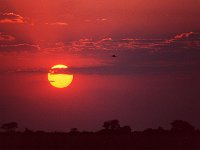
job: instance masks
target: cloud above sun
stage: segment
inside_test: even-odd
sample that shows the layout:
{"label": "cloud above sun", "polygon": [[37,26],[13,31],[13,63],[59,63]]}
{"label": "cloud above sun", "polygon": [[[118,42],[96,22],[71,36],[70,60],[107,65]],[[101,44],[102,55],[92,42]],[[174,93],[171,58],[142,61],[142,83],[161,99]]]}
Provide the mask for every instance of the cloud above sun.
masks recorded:
{"label": "cloud above sun", "polygon": [[[71,62],[79,60],[83,64],[86,66],[77,66],[72,63],[72,67],[74,65],[77,67],[73,67],[73,72],[78,73],[87,73],[108,74],[113,73],[118,74],[143,73],[160,72],[193,71],[197,71],[200,66],[200,34],[197,32],[188,32],[175,35],[171,38],[165,39],[161,39],[153,38],[149,39],[135,38],[115,39],[110,37],[94,40],[95,39],[82,38],[77,41],[50,43],[46,45],[41,46],[33,43],[27,44],[24,43],[1,45],[0,50],[2,54],[6,52],[6,54],[19,52],[23,54],[24,52],[33,55],[47,57],[52,56],[53,59],[56,56],[61,59],[65,60],[67,58]],[[10,35],[2,35],[2,38],[6,38],[10,37]],[[114,53],[117,57],[115,58],[111,57]],[[23,72],[28,72],[25,70],[20,70]],[[41,73],[41,69],[40,68],[35,71],[39,70]],[[30,69],[29,72],[33,72]],[[43,68],[42,72],[44,72]]]}
{"label": "cloud above sun", "polygon": [[11,41],[15,40],[15,37],[10,35],[4,34],[0,32],[0,41]]}
{"label": "cloud above sun", "polygon": [[98,51],[106,50],[115,51],[123,51],[127,50],[132,51],[141,50],[146,50],[151,52],[155,52],[159,51],[162,52],[163,50],[167,50],[172,52],[175,51],[182,51],[183,49],[187,49],[189,50],[194,49],[198,50],[200,47],[200,33],[196,32],[189,32],[187,33],[183,33],[176,35],[173,37],[168,39],[164,39],[150,38],[151,39],[145,38],[146,39],[138,38],[132,38],[118,39],[114,39],[110,37],[97,40],[90,39],[86,38],[80,39],[78,41],[64,42],[56,43],[54,48],[56,51],[56,48],[61,49],[68,51],[87,51],[91,50]]}
{"label": "cloud above sun", "polygon": [[0,45],[0,52],[6,53],[9,52],[15,52],[13,53],[18,52],[30,52],[33,53],[31,52],[36,52],[41,49],[40,48],[38,45],[24,44],[16,44],[14,45]]}
{"label": "cloud above sun", "polygon": [[[86,38],[82,38],[76,41],[63,41],[52,43],[48,43],[42,46],[44,51],[54,51],[61,50],[67,52],[80,52],[85,51],[83,52],[99,51],[131,51],[133,52],[138,51],[155,52],[162,53],[166,51],[172,52],[181,52],[185,50],[198,50],[200,47],[200,33],[198,32],[186,32],[188,33],[183,33],[175,35],[171,38],[166,39],[158,38],[129,38],[117,39],[110,37],[99,39]],[[13,46],[13,45],[12,41],[16,41],[19,42],[14,44],[16,45],[25,46],[29,45],[36,47],[38,47],[39,44],[27,42],[21,42],[14,37],[13,35],[9,35],[1,33],[0,34],[0,42],[2,43],[6,41],[6,45],[1,45],[1,47],[5,47],[3,48],[9,47],[9,41],[11,46]],[[58,25],[65,26],[65,23],[54,23],[51,25]],[[13,51],[15,51],[15,48],[13,48]]]}
{"label": "cloud above sun", "polygon": [[67,26],[69,24],[65,22],[52,22],[50,23],[45,23],[46,25],[50,25],[54,26],[58,25],[59,26]]}
{"label": "cloud above sun", "polygon": [[21,15],[10,12],[8,13],[4,13],[0,15],[0,24],[7,23],[20,24],[25,23],[25,20],[24,19]]}

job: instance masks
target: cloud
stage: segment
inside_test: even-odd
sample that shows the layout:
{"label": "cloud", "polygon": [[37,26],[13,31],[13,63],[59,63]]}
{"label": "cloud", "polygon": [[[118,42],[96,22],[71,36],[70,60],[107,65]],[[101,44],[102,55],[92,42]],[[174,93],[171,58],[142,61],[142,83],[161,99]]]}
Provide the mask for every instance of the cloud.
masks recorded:
{"label": "cloud", "polygon": [[96,19],[96,21],[103,22],[110,21],[106,18],[100,18]]}
{"label": "cloud", "polygon": [[173,38],[176,39],[180,39],[189,38],[192,34],[193,36],[194,32],[190,32],[188,33],[183,33],[179,35],[177,35]]}
{"label": "cloud", "polygon": [[[195,32],[190,32],[186,33],[183,33],[176,35],[169,39],[148,39],[128,38],[116,39],[112,37],[107,37],[100,39],[84,38],[74,41],[51,43],[45,46],[41,49],[38,44],[29,44],[1,45],[0,50],[4,52],[15,52],[22,51],[31,52],[41,50],[38,52],[43,52],[46,54],[55,54],[63,56],[68,55],[75,56],[84,60],[91,58],[95,60],[99,61],[102,66],[96,66],[93,68],[83,68],[75,69],[74,72],[78,71],[92,73],[110,73],[114,72],[118,74],[123,73],[137,73],[153,72],[176,71],[197,70],[200,66],[200,34]],[[115,58],[111,57],[114,53],[117,57]]]}
{"label": "cloud", "polygon": [[103,18],[98,18],[96,19],[85,19],[84,21],[88,23],[101,23],[113,21],[111,19]]}
{"label": "cloud", "polygon": [[0,51],[3,52],[22,52],[24,51],[31,52],[40,50],[40,47],[38,45],[28,44],[24,43],[26,44],[22,44],[8,45],[0,45]]}
{"label": "cloud", "polygon": [[51,48],[55,50],[53,51],[59,50],[74,52],[82,52],[89,53],[92,51],[111,51],[117,52],[124,51],[128,51],[136,53],[166,53],[173,53],[178,52],[182,53],[185,50],[199,50],[200,46],[200,35],[199,33],[191,32],[187,32],[189,33],[184,33],[176,35],[173,38],[169,39],[158,39],[154,38],[150,39],[127,38],[119,39],[114,39],[111,37],[106,37],[101,39],[83,38],[76,41],[68,42],[59,42],[59,44],[57,44],[52,48],[53,47],[47,48],[50,50]]}
{"label": "cloud", "polygon": [[4,13],[0,15],[0,21],[1,25],[3,23],[11,23],[16,24],[14,23],[19,24],[25,23],[25,21],[23,17],[21,15],[10,12],[8,13]]}
{"label": "cloud", "polygon": [[[110,51],[121,51],[128,50],[130,51],[141,50],[145,49],[150,51],[150,50],[154,48],[153,45],[162,41],[159,39],[116,39],[118,40],[110,38],[112,37],[106,37],[108,38],[103,38],[99,40],[87,39],[81,39],[78,41],[74,41],[70,43],[67,43],[66,47],[71,50],[76,49],[76,51],[86,51],[90,50],[99,51],[105,50]],[[63,47],[65,47],[64,45]]]}
{"label": "cloud", "polygon": [[187,32],[189,33],[184,33],[176,35],[173,38],[165,40],[162,44],[161,42],[162,45],[160,45],[160,49],[166,50],[167,49],[173,49],[175,51],[192,50],[199,50],[200,46],[200,33],[198,32]]}
{"label": "cloud", "polygon": [[187,42],[196,41],[200,41],[200,33],[198,32],[187,32],[189,33],[184,33],[176,35],[171,39],[167,40],[166,39],[166,43],[171,43],[181,41],[189,41]]}
{"label": "cloud", "polygon": [[15,40],[15,37],[13,36],[4,34],[0,32],[0,41],[11,41]]}
{"label": "cloud", "polygon": [[[33,26],[34,25],[38,23],[30,22],[30,19],[29,21],[27,17],[26,20],[24,17],[18,14],[12,13],[13,12],[10,12],[6,13],[0,14],[0,24],[10,23],[13,24],[21,24],[26,23]],[[41,23],[45,25],[56,26],[68,26],[68,23],[66,22],[48,22],[44,23],[45,22]]]}
{"label": "cloud", "polygon": [[[198,68],[200,68],[200,34],[193,32],[179,34],[170,39],[142,39],[132,38],[114,39],[110,37],[104,38],[97,40],[90,38],[84,38],[77,41],[67,42],[62,42],[56,45],[53,50],[55,51],[65,52],[69,54],[75,54],[81,56],[81,57],[86,56],[102,60],[102,64],[107,66],[99,66],[92,68],[85,68],[77,69],[73,70],[79,72],[77,71],[92,73],[111,73],[113,72],[117,74],[124,73],[141,73],[160,72],[193,71],[198,71]],[[116,58],[111,58],[112,54],[118,55]]]}
{"label": "cloud", "polygon": [[50,23],[45,23],[46,25],[59,26],[68,26],[68,23],[64,22],[52,22]]}
{"label": "cloud", "polygon": [[[105,38],[98,40],[87,39],[81,39],[77,41],[65,43],[60,42],[55,44],[55,47],[46,48],[41,50],[38,45],[25,44],[0,46],[0,50],[9,51],[38,51],[43,52],[47,51],[51,53],[51,52],[55,52],[56,56],[60,54],[62,57],[73,56],[77,56],[74,58],[81,58],[86,65],[78,65],[74,64],[74,67],[70,68],[70,72],[77,74],[113,74],[117,75],[124,74],[128,75],[133,74],[140,74],[163,73],[199,73],[200,63],[200,53],[199,49],[194,49],[170,48],[170,43],[165,43],[165,40],[157,39],[128,39],[114,40],[110,38]],[[34,68],[30,69],[20,69],[15,72],[30,73],[47,73],[48,70],[43,68]],[[106,46],[104,45],[108,45],[119,49],[102,50],[102,47]],[[97,60],[99,64],[94,64],[92,60]],[[111,58],[112,54],[114,54],[118,57],[115,58]],[[87,58],[91,60],[90,63],[86,62]],[[50,55],[47,52],[46,55]],[[148,46],[151,47],[149,50]],[[121,48],[118,46],[121,45]]]}

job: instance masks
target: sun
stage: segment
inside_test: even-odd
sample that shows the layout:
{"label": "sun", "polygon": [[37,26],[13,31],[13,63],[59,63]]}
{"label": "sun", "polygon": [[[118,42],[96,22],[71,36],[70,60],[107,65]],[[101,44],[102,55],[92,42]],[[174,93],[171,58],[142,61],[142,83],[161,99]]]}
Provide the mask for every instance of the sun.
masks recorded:
{"label": "sun", "polygon": [[65,88],[67,87],[72,83],[73,79],[73,74],[69,73],[68,70],[68,66],[62,64],[58,64],[53,66],[52,66],[48,73],[48,80],[51,85],[56,88]]}

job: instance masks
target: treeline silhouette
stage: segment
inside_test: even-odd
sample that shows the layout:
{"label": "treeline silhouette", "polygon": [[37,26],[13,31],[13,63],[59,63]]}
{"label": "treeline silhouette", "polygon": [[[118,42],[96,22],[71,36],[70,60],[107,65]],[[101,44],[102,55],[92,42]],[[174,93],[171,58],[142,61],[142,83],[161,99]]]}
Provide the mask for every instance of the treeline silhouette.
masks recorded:
{"label": "treeline silhouette", "polygon": [[131,126],[121,126],[118,120],[112,120],[108,121],[105,121],[102,126],[103,127],[100,131],[92,132],[87,131],[81,132],[77,128],[73,128],[68,132],[56,132],[34,131],[27,128],[23,131],[17,131],[18,125],[16,122],[12,122],[6,123],[1,126],[0,139],[0,149],[57,149],[106,149],[110,150],[115,149],[127,150],[132,149],[192,149],[200,149],[200,131],[188,122],[181,120],[174,120],[171,124],[171,129],[167,130],[161,127],[154,129],[150,128],[143,131],[132,131]]}

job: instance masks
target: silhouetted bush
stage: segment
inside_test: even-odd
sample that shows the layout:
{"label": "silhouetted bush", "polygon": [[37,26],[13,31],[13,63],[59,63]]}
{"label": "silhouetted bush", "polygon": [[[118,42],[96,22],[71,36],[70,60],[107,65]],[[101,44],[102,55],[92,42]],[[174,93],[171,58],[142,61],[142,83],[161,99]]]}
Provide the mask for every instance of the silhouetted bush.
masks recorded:
{"label": "silhouetted bush", "polygon": [[10,123],[6,123],[1,126],[2,129],[8,132],[13,132],[18,128],[18,124],[15,122],[8,122]]}
{"label": "silhouetted bush", "polygon": [[112,120],[108,121],[105,121],[103,125],[103,126],[105,129],[106,130],[116,130],[120,128],[120,125],[118,120]]}
{"label": "silhouetted bush", "polygon": [[171,123],[172,127],[171,130],[172,132],[181,133],[194,133],[195,131],[195,127],[193,126],[189,123],[185,121],[181,120],[175,120]]}

